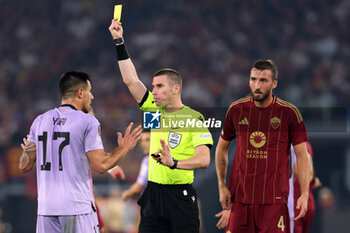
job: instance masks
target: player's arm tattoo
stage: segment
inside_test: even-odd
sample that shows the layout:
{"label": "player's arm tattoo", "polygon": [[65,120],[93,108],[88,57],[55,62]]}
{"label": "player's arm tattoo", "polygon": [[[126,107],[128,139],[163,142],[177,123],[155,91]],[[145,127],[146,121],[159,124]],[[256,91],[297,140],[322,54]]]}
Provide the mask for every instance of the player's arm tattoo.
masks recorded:
{"label": "player's arm tattoo", "polygon": [[227,159],[223,158],[219,160],[219,166],[227,166]]}
{"label": "player's arm tattoo", "polygon": [[25,173],[31,171],[36,161],[36,147],[35,143],[29,142],[27,142],[24,147],[23,152],[20,158],[19,164],[19,168],[22,173]]}
{"label": "player's arm tattoo", "polygon": [[226,158],[218,158],[216,167],[217,171],[218,180],[219,184],[225,184],[226,179],[226,175],[227,171],[228,162]]}
{"label": "player's arm tattoo", "polygon": [[219,167],[220,171],[223,171],[227,169],[228,163],[227,159],[225,158],[220,158],[218,161],[218,169]]}

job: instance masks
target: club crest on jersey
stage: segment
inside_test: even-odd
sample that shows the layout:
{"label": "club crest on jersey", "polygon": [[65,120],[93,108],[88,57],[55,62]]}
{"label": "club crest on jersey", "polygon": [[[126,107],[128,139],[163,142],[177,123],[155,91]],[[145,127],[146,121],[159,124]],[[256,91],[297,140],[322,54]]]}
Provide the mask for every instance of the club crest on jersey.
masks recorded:
{"label": "club crest on jersey", "polygon": [[270,124],[271,125],[273,129],[277,129],[280,125],[281,124],[281,120],[277,117],[273,117],[272,119],[271,117]]}
{"label": "club crest on jersey", "polygon": [[173,149],[178,146],[181,140],[182,136],[182,135],[177,133],[171,132],[169,132],[168,141],[168,143],[170,147],[171,148]]}

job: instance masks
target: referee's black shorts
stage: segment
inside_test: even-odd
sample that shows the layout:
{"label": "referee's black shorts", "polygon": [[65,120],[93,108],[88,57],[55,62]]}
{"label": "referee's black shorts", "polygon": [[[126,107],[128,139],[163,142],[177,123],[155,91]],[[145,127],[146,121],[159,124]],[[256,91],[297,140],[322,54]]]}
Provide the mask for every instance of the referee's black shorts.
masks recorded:
{"label": "referee's black shorts", "polygon": [[190,184],[178,185],[164,185],[155,183],[149,181],[145,190],[138,203],[141,207],[141,219],[139,227],[139,233],[199,233],[199,216],[196,191]]}

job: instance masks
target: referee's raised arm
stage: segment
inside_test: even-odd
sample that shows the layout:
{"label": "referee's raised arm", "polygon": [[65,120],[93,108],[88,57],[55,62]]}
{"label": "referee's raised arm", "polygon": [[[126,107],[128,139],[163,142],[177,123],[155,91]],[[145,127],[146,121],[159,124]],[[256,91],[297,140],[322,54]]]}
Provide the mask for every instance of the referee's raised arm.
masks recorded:
{"label": "referee's raised arm", "polygon": [[118,63],[123,80],[123,81],[127,86],[132,95],[137,102],[140,103],[145,94],[147,90],[145,86],[139,79],[135,68],[129,56],[125,43],[124,43],[122,23],[117,21],[117,19],[113,19],[109,28],[111,34],[115,44],[116,48]]}

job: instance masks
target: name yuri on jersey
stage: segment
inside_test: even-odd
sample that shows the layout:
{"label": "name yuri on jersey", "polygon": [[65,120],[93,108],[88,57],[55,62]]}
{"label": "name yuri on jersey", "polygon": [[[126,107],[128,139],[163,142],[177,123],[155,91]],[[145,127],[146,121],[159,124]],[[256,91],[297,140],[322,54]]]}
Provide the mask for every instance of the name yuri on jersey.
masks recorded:
{"label": "name yuri on jersey", "polygon": [[68,118],[62,118],[56,117],[58,118],[53,117],[53,124],[56,125],[65,125],[65,123],[67,119]]}

